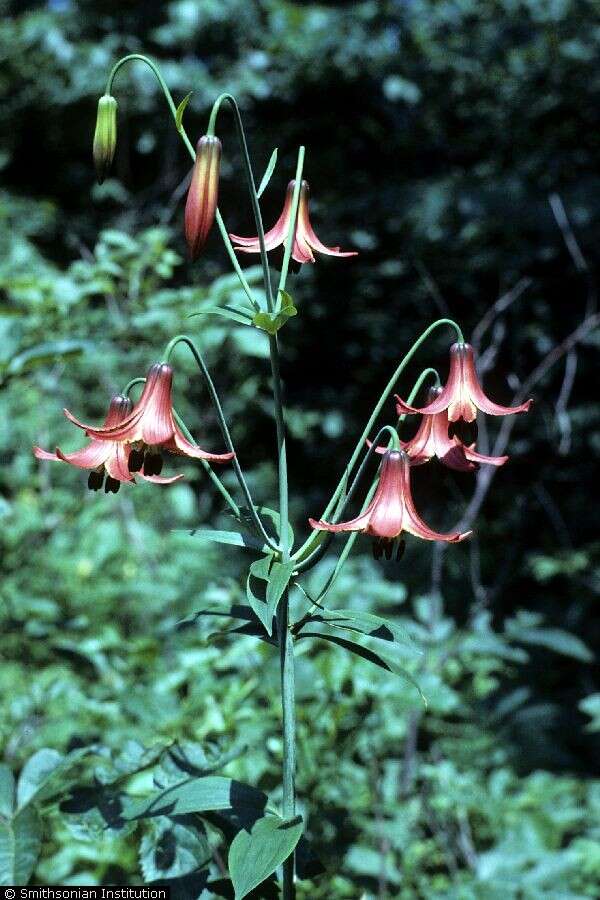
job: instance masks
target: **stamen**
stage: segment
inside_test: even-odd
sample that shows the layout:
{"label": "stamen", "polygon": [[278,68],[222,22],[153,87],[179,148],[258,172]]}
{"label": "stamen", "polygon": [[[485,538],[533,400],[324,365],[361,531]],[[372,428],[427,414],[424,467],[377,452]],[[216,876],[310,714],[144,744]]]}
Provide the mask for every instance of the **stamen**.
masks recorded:
{"label": "stamen", "polygon": [[128,468],[130,472],[136,472],[140,471],[144,463],[144,451],[140,449],[133,448],[130,452],[128,462]]}
{"label": "stamen", "polygon": [[107,476],[104,489],[106,494],[107,493],[111,492],[115,494],[119,491],[121,482],[109,476]]}
{"label": "stamen", "polygon": [[383,552],[383,546],[382,541],[377,539],[373,541],[372,548],[373,558],[376,560],[380,560]]}
{"label": "stamen", "polygon": [[155,475],[159,475],[162,470],[163,464],[163,460],[160,453],[154,453],[146,452],[143,469],[143,474],[147,476]]}
{"label": "stamen", "polygon": [[384,552],[386,560],[391,560],[394,546],[394,542],[391,540],[384,540]]}
{"label": "stamen", "polygon": [[102,486],[104,478],[104,467],[99,467],[101,468],[91,471],[88,477],[88,488],[94,491],[98,491]]}
{"label": "stamen", "polygon": [[396,562],[399,562],[402,558],[404,554],[406,546],[406,541],[403,539],[398,542],[395,556]]}
{"label": "stamen", "polygon": [[478,427],[475,421],[468,423],[461,419],[460,420],[450,423],[448,431],[449,438],[452,438],[455,434],[464,445],[469,446],[476,442],[478,434]]}

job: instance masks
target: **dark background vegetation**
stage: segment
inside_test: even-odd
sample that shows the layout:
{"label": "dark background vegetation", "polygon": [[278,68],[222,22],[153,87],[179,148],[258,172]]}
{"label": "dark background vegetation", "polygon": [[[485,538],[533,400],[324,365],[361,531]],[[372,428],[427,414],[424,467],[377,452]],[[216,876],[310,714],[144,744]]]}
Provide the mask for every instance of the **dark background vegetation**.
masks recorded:
{"label": "dark background vegetation", "polygon": [[[121,753],[144,791],[143,748],[187,740],[217,755],[243,743],[250,748],[225,770],[277,795],[279,759],[277,677],[273,652],[250,638],[207,645],[202,629],[178,632],[174,622],[199,608],[239,599],[244,561],[238,551],[197,544],[181,530],[200,521],[227,522],[197,468],[185,465],[185,487],[123,489],[117,497],[90,496],[76,471],[32,460],[30,444],[79,446],[61,406],[88,420],[101,417],[108,393],[145,371],[172,334],[189,329],[207,350],[253,487],[263,502],[274,505],[273,433],[263,337],[214,318],[185,319],[190,312],[235,296],[235,280],[219,280],[228,266],[216,230],[198,264],[187,262],[181,224],[190,163],[152,74],[139,62],[116,76],[120,134],[112,175],[96,186],[90,157],[96,105],[112,63],[125,52],[146,52],[158,61],[177,102],[194,90],[184,121],[193,139],[203,133],[213,99],[225,89],[240,100],[258,177],[276,145],[280,161],[262,203],[266,224],[276,220],[299,142],[306,145],[314,225],[322,241],[361,251],[355,260],[320,259],[288,283],[300,312],[281,332],[289,420],[293,519],[298,535],[325,503],[375,399],[404,351],[434,318],[449,315],[478,341],[487,390],[502,403],[524,391],[536,401],[529,415],[510,419],[509,464],[497,472],[460,476],[432,463],[414,476],[418,504],[435,527],[474,519],[474,539],[445,553],[412,540],[399,568],[372,564],[364,541],[338,585],[337,607],[355,605],[402,619],[427,649],[420,673],[430,706],[423,711],[413,690],[324,644],[304,647],[299,662],[299,791],[327,873],[299,887],[305,897],[594,897],[600,872],[600,794],[595,777],[600,709],[592,655],[598,641],[596,464],[600,442],[597,370],[596,280],[600,225],[600,31],[597,3],[572,0],[409,0],[403,2],[289,3],[282,0],[182,0],[160,3],[59,0],[47,3],[1,3],[0,204],[1,553],[0,732],[4,761],[17,772],[42,746],[63,753],[98,742],[108,768]],[[42,845],[33,883],[119,882],[190,876],[189,860],[169,869],[154,852],[169,823],[107,834],[59,813],[54,799],[40,805]],[[248,235],[253,229],[232,119],[224,108],[217,128],[225,150],[219,203],[229,230]],[[182,351],[175,388],[190,426],[220,445],[198,378]],[[445,370],[448,334],[441,331],[417,358],[401,387],[405,395],[424,364]],[[500,422],[488,420],[478,449],[493,450]],[[208,830],[214,876],[220,838]]]}

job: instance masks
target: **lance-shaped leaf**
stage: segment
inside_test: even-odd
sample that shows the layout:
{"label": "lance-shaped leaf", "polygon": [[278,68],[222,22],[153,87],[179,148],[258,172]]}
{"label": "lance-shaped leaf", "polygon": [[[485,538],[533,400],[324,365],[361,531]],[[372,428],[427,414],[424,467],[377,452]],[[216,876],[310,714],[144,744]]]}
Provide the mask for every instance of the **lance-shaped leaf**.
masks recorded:
{"label": "lance-shaped leaf", "polygon": [[176,110],[176,126],[178,131],[182,131],[183,116],[186,108],[189,102],[193,92],[189,92],[179,104]]}
{"label": "lance-shaped leaf", "polygon": [[394,661],[352,640],[335,635],[316,632],[303,632],[298,636],[301,638],[318,638],[337,645],[385,670],[404,678],[416,688],[424,704],[427,705],[427,701],[418,683],[411,673]]}
{"label": "lance-shaped leaf", "polygon": [[188,534],[204,542],[215,542],[228,545],[242,547],[249,549],[261,550],[262,552],[266,552],[268,548],[264,543],[249,535],[239,531],[214,530],[198,528],[199,529],[185,530]]}
{"label": "lance-shaped leaf", "polygon": [[390,645],[389,650],[403,651],[411,655],[422,655],[422,651],[417,648],[407,632],[395,623],[373,614],[356,610],[324,610],[313,615],[307,619],[304,628],[308,624],[322,624],[329,627],[343,629],[363,635],[367,638],[378,642],[381,641]]}
{"label": "lance-shaped leaf", "polygon": [[235,900],[240,900],[267,878],[291,855],[301,837],[303,828],[302,818],[299,816],[287,822],[277,816],[268,816],[258,820],[249,832],[244,830],[240,831],[231,844],[228,860],[228,865],[235,892]]}
{"label": "lance-shaped leaf", "polygon": [[278,150],[276,147],[272,153],[268,164],[257,191],[257,197],[260,198],[268,185],[274,171],[277,162]]}
{"label": "lance-shaped leaf", "polygon": [[249,326],[253,324],[253,319],[255,315],[254,310],[248,309],[241,307],[234,307],[226,305],[217,307],[210,307],[195,313],[189,315],[188,318],[207,315],[216,315],[228,319],[237,323]]}

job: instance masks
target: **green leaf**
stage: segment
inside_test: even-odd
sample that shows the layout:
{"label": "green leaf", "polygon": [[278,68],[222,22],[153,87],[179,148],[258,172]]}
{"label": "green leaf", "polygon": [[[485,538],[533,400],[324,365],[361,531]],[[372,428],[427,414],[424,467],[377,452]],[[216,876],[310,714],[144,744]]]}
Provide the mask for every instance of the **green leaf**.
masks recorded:
{"label": "green leaf", "polygon": [[10,767],[5,764],[0,764],[0,815],[8,818],[12,816],[15,800],[15,782],[13,773]]}
{"label": "green leaf", "polygon": [[397,675],[403,677],[416,688],[425,706],[427,705],[427,701],[418,683],[411,673],[401,666],[368,648],[351,640],[333,635],[314,632],[302,632],[298,638],[305,638],[309,637],[321,639],[337,645],[385,670]]}
{"label": "green leaf", "polygon": [[200,829],[190,824],[175,823],[166,817],[158,817],[148,822],[147,831],[141,840],[139,850],[140,866],[145,881],[149,882],[165,878],[179,878],[204,866],[211,857],[211,851],[206,837]]}
{"label": "green leaf", "polygon": [[266,586],[264,598],[256,595],[253,585],[253,579],[256,579],[268,582],[270,567],[273,560],[273,556],[267,556],[252,563],[247,577],[246,586],[246,594],[248,603],[270,636],[272,632],[272,617],[268,618],[268,611],[266,599]]}
{"label": "green leaf", "polygon": [[[256,506],[255,510],[263,522],[267,534],[277,542],[279,541],[280,523],[280,516],[278,512],[266,506]],[[254,528],[253,521],[250,515],[248,507],[242,506],[240,509],[240,514],[249,528]],[[293,547],[294,539],[294,533],[291,524],[288,520],[288,545]],[[265,517],[273,524],[269,528],[269,524],[264,522]]]}
{"label": "green leaf", "polygon": [[272,153],[268,164],[258,189],[257,193],[257,197],[260,198],[268,185],[271,178],[277,162],[278,150],[276,147]]}
{"label": "green leaf", "polygon": [[[247,598],[250,605],[264,626],[269,636],[272,635],[273,618],[282,595],[289,582],[296,564],[293,560],[283,563],[274,560],[272,556],[267,556],[251,564],[247,580]],[[261,580],[266,582],[265,599],[256,595],[252,583],[253,579]]]}
{"label": "green leaf", "polygon": [[387,642],[393,645],[398,645],[414,654],[422,655],[422,651],[416,647],[409,635],[396,624],[374,614],[355,610],[328,610],[322,613],[312,616],[309,622],[320,622],[331,627],[337,627],[360,633],[371,639]]}
{"label": "green leaf", "polygon": [[66,792],[71,783],[67,778],[69,771],[85,756],[91,752],[91,748],[81,748],[65,756],[50,748],[42,748],[37,752],[25,763],[19,778],[17,788],[17,807],[22,809],[33,801],[39,803],[50,799],[61,793]]}
{"label": "green leaf", "polygon": [[[296,564],[293,560],[285,563],[276,561],[273,564],[267,585],[266,598],[268,623],[271,625],[273,617],[276,613],[279,602],[283,593],[288,585]],[[268,633],[271,635],[271,629],[267,626]]]}
{"label": "green leaf", "polygon": [[233,531],[202,529],[195,529],[188,531],[186,528],[186,533],[197,538],[204,542],[213,542],[252,549],[257,549],[262,552],[266,552],[268,548],[265,544],[248,535],[238,531]]}
{"label": "green leaf", "polygon": [[237,323],[249,326],[253,324],[253,319],[255,315],[254,311],[238,307],[232,307],[225,305],[226,306],[212,307],[189,315],[188,318],[207,315],[216,315],[228,319]]}
{"label": "green leaf", "polygon": [[252,324],[256,327],[266,332],[270,335],[275,335],[286,322],[290,318],[297,315],[297,310],[290,295],[284,291],[280,291],[281,302],[279,311],[276,313],[270,313],[262,311],[255,314],[252,320]]}
{"label": "green leaf", "polygon": [[176,111],[176,126],[179,132],[182,130],[183,115],[193,93],[193,91],[190,91],[179,104]]}
{"label": "green leaf", "polygon": [[120,798],[120,811],[115,809],[116,817],[126,820],[154,817],[161,815],[175,816],[210,811],[230,809],[239,810],[262,815],[267,801],[266,794],[246,784],[220,776],[207,776],[187,780],[143,798],[124,796]]}
{"label": "green leaf", "polygon": [[41,844],[41,825],[39,816],[34,806],[28,806],[19,812],[12,818],[6,819],[0,818],[0,885],[4,886],[17,885],[26,885],[31,877],[39,855]]}
{"label": "green leaf", "polygon": [[9,375],[17,375],[23,372],[55,360],[57,357],[64,358],[82,353],[88,346],[87,342],[79,340],[70,340],[66,339],[61,341],[45,342],[29,349],[13,357],[6,370]]}
{"label": "green leaf", "polygon": [[301,816],[287,822],[276,816],[268,816],[258,820],[253,826],[250,832],[243,830],[238,833],[231,844],[228,860],[228,866],[235,893],[235,900],[240,900],[272,874],[293,852],[302,834],[303,826]]}
{"label": "green leaf", "polygon": [[600,693],[596,693],[587,696],[579,702],[579,709],[591,718],[592,720],[586,727],[586,731],[595,732],[600,731]]}
{"label": "green leaf", "polygon": [[518,642],[532,645],[541,646],[565,656],[571,657],[587,663],[593,661],[594,655],[580,638],[564,630],[551,628],[524,627],[514,620],[510,620],[506,625],[506,634]]}

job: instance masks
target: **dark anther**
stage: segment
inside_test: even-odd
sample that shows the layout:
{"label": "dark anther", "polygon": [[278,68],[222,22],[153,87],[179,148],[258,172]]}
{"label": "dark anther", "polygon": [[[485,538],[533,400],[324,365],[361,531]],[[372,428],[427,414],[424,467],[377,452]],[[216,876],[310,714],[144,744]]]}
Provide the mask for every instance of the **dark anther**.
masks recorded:
{"label": "dark anther", "polygon": [[145,476],[154,475],[159,475],[162,469],[163,463],[162,455],[155,453],[151,453],[147,452],[145,458],[143,472]]}
{"label": "dark anther", "polygon": [[105,493],[111,492],[115,494],[119,491],[120,485],[120,481],[117,480],[109,476],[107,476],[105,484]]}
{"label": "dark anther", "polygon": [[459,420],[449,424],[448,434],[451,439],[455,434],[464,445],[469,446],[477,441],[478,429],[476,421],[468,423],[463,420]]}
{"label": "dark anther", "polygon": [[395,558],[398,563],[401,560],[404,554],[406,546],[406,540],[400,540],[397,546]]}
{"label": "dark anther", "polygon": [[381,559],[383,548],[382,542],[379,540],[374,540],[372,547],[373,559],[377,560]]}
{"label": "dark anther", "polygon": [[95,471],[91,471],[88,477],[88,488],[94,491],[98,491],[102,486],[104,478],[104,470],[99,471],[93,470]]}
{"label": "dark anther", "polygon": [[144,462],[144,451],[137,449],[132,449],[129,456],[128,463],[128,468],[130,472],[135,472],[140,471]]}
{"label": "dark anther", "polygon": [[388,561],[392,558],[393,548],[393,541],[387,539],[384,543],[384,550],[385,557]]}

